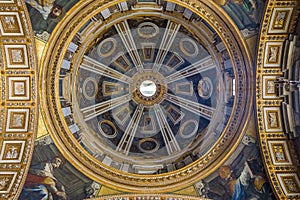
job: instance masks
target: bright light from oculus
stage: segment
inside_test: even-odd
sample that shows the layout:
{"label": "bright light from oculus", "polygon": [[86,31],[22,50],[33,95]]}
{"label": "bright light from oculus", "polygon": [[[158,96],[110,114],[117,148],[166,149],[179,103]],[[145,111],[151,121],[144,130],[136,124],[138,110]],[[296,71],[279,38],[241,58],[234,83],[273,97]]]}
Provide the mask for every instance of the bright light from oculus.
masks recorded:
{"label": "bright light from oculus", "polygon": [[146,80],[142,82],[140,86],[140,90],[141,94],[147,97],[150,97],[154,95],[156,91],[156,86],[154,82],[150,80]]}

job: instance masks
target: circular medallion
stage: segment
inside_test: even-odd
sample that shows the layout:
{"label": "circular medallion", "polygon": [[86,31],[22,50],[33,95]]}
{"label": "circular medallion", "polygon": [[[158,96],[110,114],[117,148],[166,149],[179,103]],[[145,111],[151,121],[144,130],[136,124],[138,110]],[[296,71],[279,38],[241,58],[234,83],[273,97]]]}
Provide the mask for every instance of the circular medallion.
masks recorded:
{"label": "circular medallion", "polygon": [[96,80],[94,78],[88,77],[90,78],[85,79],[83,85],[82,90],[85,98],[89,99],[89,100],[93,99],[96,95],[98,91],[98,86]]}
{"label": "circular medallion", "polygon": [[200,96],[205,99],[207,99],[211,97],[213,90],[213,85],[211,79],[207,77],[203,77],[198,83],[198,92],[199,96]]}
{"label": "circular medallion", "polygon": [[117,43],[116,45],[116,40],[113,38],[108,38],[104,40],[99,44],[97,48],[97,52],[100,57],[107,57],[111,55],[112,55],[112,54],[115,50]]}
{"label": "circular medallion", "polygon": [[185,121],[181,126],[179,130],[179,134],[180,134],[182,138],[189,138],[193,136],[197,133],[198,127],[198,122],[196,120],[190,119],[192,120]]}
{"label": "circular medallion", "polygon": [[139,23],[138,29],[137,27],[138,33],[139,35],[144,38],[151,38],[155,36],[159,33],[159,28],[156,24],[149,22],[144,22],[140,24]]}
{"label": "circular medallion", "polygon": [[197,44],[192,40],[188,38],[183,38],[182,40],[181,38],[180,44],[180,48],[183,53],[188,56],[193,57],[197,56],[199,51]]}
{"label": "circular medallion", "polygon": [[139,148],[142,152],[147,153],[153,153],[159,149],[159,144],[155,139],[151,138],[144,138],[139,141]]}
{"label": "circular medallion", "polygon": [[104,137],[109,138],[115,138],[117,134],[117,131],[115,126],[112,122],[107,120],[102,120],[104,121],[100,121],[98,125],[98,128],[100,132]]}

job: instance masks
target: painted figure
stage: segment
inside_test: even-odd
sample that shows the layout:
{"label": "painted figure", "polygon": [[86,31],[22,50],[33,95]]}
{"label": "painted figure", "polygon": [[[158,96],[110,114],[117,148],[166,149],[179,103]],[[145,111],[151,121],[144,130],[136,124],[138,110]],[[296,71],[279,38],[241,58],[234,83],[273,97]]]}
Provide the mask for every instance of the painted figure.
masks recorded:
{"label": "painted figure", "polygon": [[58,157],[55,157],[49,161],[39,163],[36,165],[31,166],[22,192],[19,199],[26,200],[66,200],[67,198],[64,187],[58,181],[54,176],[54,171],[58,169],[58,168],[62,166],[63,162],[62,158]]}
{"label": "painted figure", "polygon": [[[52,11],[54,5],[54,1],[56,0],[39,1],[38,2],[35,0],[25,0],[25,2],[32,6],[34,8],[41,13],[44,19],[44,20],[48,20],[47,19],[49,15]],[[58,11],[57,14],[59,14]]]}
{"label": "painted figure", "polygon": [[263,14],[264,4],[263,0],[215,0],[215,2],[221,6],[232,19],[235,23],[244,36],[247,36],[251,34],[256,32]]}
{"label": "painted figure", "polygon": [[63,14],[63,10],[62,6],[58,4],[53,0],[44,1],[38,0],[40,1],[32,0],[24,0],[27,4],[28,9],[31,20],[35,22],[36,23],[32,23],[33,30],[34,30],[36,34],[40,34],[44,32],[51,33],[57,24],[61,19]]}
{"label": "painted figure", "polygon": [[229,188],[230,195],[233,200],[241,200],[252,199],[250,200],[267,199],[265,200],[273,199],[272,192],[269,184],[260,169],[258,165],[256,160],[246,160],[243,170],[237,178],[233,173],[230,166],[222,166],[219,171],[219,176],[223,179],[227,181],[227,185]]}

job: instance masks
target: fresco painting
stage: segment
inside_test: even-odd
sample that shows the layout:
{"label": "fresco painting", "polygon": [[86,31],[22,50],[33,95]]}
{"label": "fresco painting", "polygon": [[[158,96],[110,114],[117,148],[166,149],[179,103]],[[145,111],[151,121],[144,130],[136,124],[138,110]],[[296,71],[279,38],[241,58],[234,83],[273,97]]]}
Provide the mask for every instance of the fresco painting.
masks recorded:
{"label": "fresco painting", "polygon": [[221,6],[224,10],[231,18],[235,23],[243,35],[245,37],[249,37],[257,33],[259,29],[261,19],[264,12],[265,2],[265,0],[215,0],[215,2]]}
{"label": "fresco painting", "polygon": [[55,157],[50,160],[39,163],[31,166],[24,186],[23,191],[20,197],[22,199],[49,199],[57,199],[66,200],[67,198],[64,186],[55,178],[54,174],[55,170],[61,167],[63,163],[63,159],[60,157]]}
{"label": "fresco painting", "polygon": [[22,191],[19,199],[26,200],[81,200],[86,198],[95,197],[96,194],[101,188],[100,184],[94,182],[78,171],[61,155],[51,139],[50,135],[46,135],[35,142],[35,149],[33,157],[29,171]]}
{"label": "fresco painting", "polygon": [[62,20],[70,8],[71,8],[79,1],[77,0],[71,0],[67,1],[63,0],[25,0],[32,23],[32,27],[35,33],[36,37],[46,41],[48,40],[52,32],[61,19]]}
{"label": "fresco painting", "polygon": [[250,127],[244,136],[235,153],[217,170],[211,175],[201,181],[202,184],[195,184],[195,187],[198,191],[200,196],[216,200],[260,200],[258,199],[272,200],[276,199],[273,193],[264,169],[256,136],[255,130]]}

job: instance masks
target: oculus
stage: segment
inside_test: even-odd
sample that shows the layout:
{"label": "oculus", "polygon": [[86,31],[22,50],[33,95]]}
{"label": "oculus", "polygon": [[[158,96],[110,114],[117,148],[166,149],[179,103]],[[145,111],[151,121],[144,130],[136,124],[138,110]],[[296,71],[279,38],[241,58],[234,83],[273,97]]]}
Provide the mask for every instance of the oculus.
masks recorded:
{"label": "oculus", "polygon": [[154,82],[150,80],[146,80],[142,82],[140,86],[140,90],[141,94],[147,97],[149,97],[153,96],[156,92],[156,86]]}

